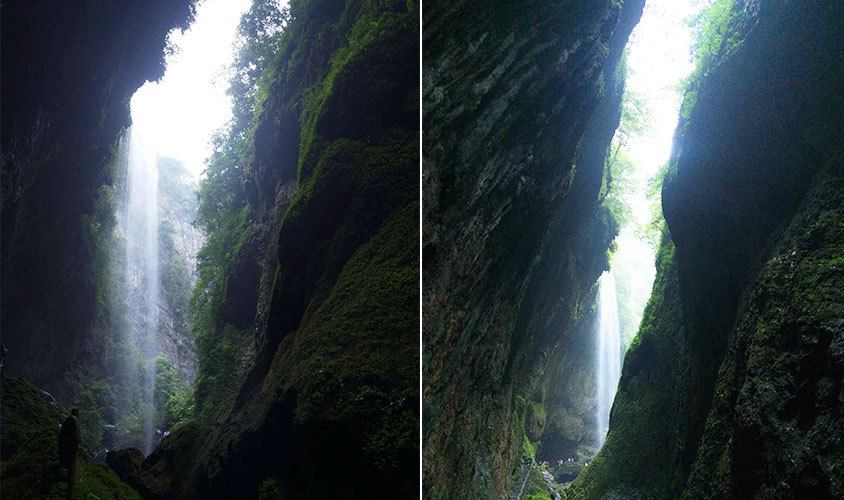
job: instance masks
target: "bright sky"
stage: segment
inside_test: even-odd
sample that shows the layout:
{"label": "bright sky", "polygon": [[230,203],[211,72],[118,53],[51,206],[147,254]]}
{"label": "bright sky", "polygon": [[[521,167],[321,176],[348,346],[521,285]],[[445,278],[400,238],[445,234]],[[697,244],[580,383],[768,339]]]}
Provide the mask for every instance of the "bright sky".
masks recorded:
{"label": "bright sky", "polygon": [[[652,130],[649,136],[633,139],[628,145],[627,150],[636,167],[636,176],[644,185],[669,158],[674,130],[677,124],[682,95],[674,89],[678,83],[693,71],[694,65],[690,60],[690,48],[692,40],[692,31],[683,22],[701,8],[700,0],[648,0],[641,21],[631,35],[628,60],[629,68],[627,87],[645,96],[653,117]],[[642,191],[631,201],[636,216],[640,223],[647,222],[650,216],[642,185]]]}
{"label": "bright sky", "polygon": [[233,46],[240,17],[250,6],[251,0],[199,0],[194,23],[185,31],[174,30],[170,35],[170,42],[176,51],[166,59],[166,75],[158,82],[148,82],[135,93],[131,102],[133,124],[143,127],[148,143],[154,144],[158,154],[179,159],[197,179],[204,169],[204,161],[210,154],[209,141],[214,131],[223,126],[231,117],[231,99],[225,94],[228,87],[226,67],[233,60]]}
{"label": "bright sky", "polygon": [[[692,31],[683,22],[711,2],[707,0],[648,0],[641,20],[632,33],[629,44],[627,88],[643,95],[652,115],[651,132],[645,137],[633,137],[625,147],[635,167],[634,180],[639,188],[627,194],[637,224],[646,225],[651,218],[650,204],[645,195],[648,181],[670,157],[674,129],[677,124],[682,97],[676,86],[695,69],[690,54]],[[629,286],[637,307],[643,308],[650,293],[655,274],[653,249],[634,235],[634,224],[630,224],[622,230],[616,241],[618,247],[613,259],[613,269],[632,281]]]}

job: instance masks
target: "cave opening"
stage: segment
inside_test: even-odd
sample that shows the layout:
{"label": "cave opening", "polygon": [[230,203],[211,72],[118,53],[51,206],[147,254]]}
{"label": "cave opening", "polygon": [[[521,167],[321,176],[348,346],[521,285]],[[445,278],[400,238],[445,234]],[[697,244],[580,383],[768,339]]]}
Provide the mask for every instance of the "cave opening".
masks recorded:
{"label": "cave opening", "polygon": [[164,75],[159,81],[148,81],[134,93],[130,103],[132,124],[121,137],[116,157],[116,181],[114,187],[116,234],[109,261],[117,325],[124,333],[115,336],[127,343],[119,360],[120,387],[114,422],[106,421],[105,449],[133,447],[148,455],[159,441],[192,412],[197,365],[196,347],[191,331],[191,296],[197,281],[197,257],[206,237],[196,222],[198,206],[197,192],[207,158],[213,153],[213,137],[232,117],[231,97],[227,93],[241,15],[249,8],[250,1],[205,0],[197,4],[193,23],[185,30],[174,29],[168,34]]}

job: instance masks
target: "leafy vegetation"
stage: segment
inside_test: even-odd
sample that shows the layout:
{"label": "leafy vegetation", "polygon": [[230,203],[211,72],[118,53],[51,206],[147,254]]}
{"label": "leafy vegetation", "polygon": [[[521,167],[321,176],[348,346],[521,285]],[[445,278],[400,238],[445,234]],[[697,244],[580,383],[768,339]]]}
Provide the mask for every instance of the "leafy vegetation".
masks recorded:
{"label": "leafy vegetation", "polygon": [[[651,123],[653,118],[645,96],[629,88],[625,88],[622,98],[621,115],[620,121],[612,140],[605,166],[605,174],[602,189],[604,198],[603,205],[609,209],[618,226],[622,227],[634,222],[632,213],[632,209],[628,200],[631,193],[637,188],[634,178],[636,168],[628,154],[626,149],[631,140],[648,135],[652,129]],[[626,56],[625,52],[619,71],[625,73],[627,69]]]}
{"label": "leafy vegetation", "polygon": [[697,14],[688,19],[687,24],[693,29],[693,42],[691,46],[691,57],[695,64],[695,69],[691,75],[679,83],[679,87],[684,93],[680,114],[682,128],[683,120],[687,120],[696,100],[698,87],[701,81],[708,75],[719,60],[737,50],[743,39],[743,30],[737,29],[738,25],[746,21],[746,13],[742,5],[734,0],[705,0],[705,6]]}
{"label": "leafy vegetation", "polygon": [[251,336],[244,330],[227,323],[221,316],[226,297],[228,266],[241,249],[252,230],[251,212],[243,188],[244,167],[250,152],[249,138],[254,128],[275,71],[273,62],[280,49],[284,27],[290,22],[290,11],[273,0],[256,0],[241,20],[238,28],[237,55],[231,70],[229,94],[233,103],[233,118],[231,123],[212,139],[213,151],[198,190],[198,205],[196,222],[205,232],[206,240],[197,257],[198,280],[191,298],[192,334],[197,346],[198,372],[196,384],[196,410],[199,417],[207,419],[230,397],[229,381],[235,378],[242,355],[251,343]]}
{"label": "leafy vegetation", "polygon": [[154,418],[154,428],[164,431],[183,423],[193,416],[193,396],[190,388],[183,378],[175,369],[171,361],[165,357],[159,355],[155,361],[156,370],[155,377],[154,404],[155,411]]}
{"label": "leafy vegetation", "polygon": [[650,214],[650,218],[646,225],[636,228],[636,236],[647,242],[655,251],[658,247],[660,242],[666,231],[665,223],[662,211],[661,194],[664,181],[668,168],[669,163],[665,163],[648,181],[646,195],[649,204]]}
{"label": "leafy vegetation", "polygon": [[633,485],[640,488],[677,488],[676,477],[666,477],[664,472],[676,457],[667,454],[654,456],[652,460],[644,461],[640,460],[642,450],[670,448],[666,440],[675,436],[664,436],[663,429],[676,424],[677,413],[671,411],[672,399],[680,397],[671,391],[654,391],[651,378],[672,377],[685,354],[679,348],[670,363],[660,362],[659,353],[674,346],[674,336],[682,332],[682,315],[679,297],[677,293],[678,281],[674,245],[667,233],[662,239],[656,258],[657,272],[652,294],[645,309],[639,331],[627,351],[621,380],[612,410],[612,429],[599,453],[581,473],[568,491],[570,498],[585,499],[601,498],[613,488],[625,490]]}
{"label": "leafy vegetation", "polygon": [[536,460],[536,447],[534,443],[528,438],[525,433],[523,444],[523,450],[526,456],[530,458],[534,463]]}
{"label": "leafy vegetation", "polygon": [[[233,71],[234,121],[218,135],[199,192],[198,222],[208,237],[198,259],[198,279],[191,302],[192,330],[197,346],[199,370],[196,388],[196,413],[198,421],[227,421],[242,386],[231,386],[250,370],[263,379],[263,390],[239,409],[248,415],[248,432],[265,434],[269,440],[278,439],[277,426],[286,424],[305,431],[294,437],[312,451],[287,458],[301,465],[295,481],[268,468],[243,481],[264,481],[259,494],[270,499],[280,492],[344,488],[347,495],[355,485],[326,486],[325,475],[374,482],[378,488],[417,490],[416,481],[406,481],[418,458],[418,368],[415,364],[418,343],[418,183],[418,133],[399,120],[409,115],[411,128],[419,123],[414,60],[406,55],[417,51],[413,3],[389,1],[314,1],[292,1],[288,12],[271,1],[258,1],[240,23],[241,53]],[[237,429],[225,453],[246,454],[255,439],[243,439]],[[323,456],[355,457],[341,468],[327,472],[316,459]],[[258,297],[239,302],[238,290],[249,287]],[[250,375],[244,388],[249,389],[262,382]],[[319,478],[308,478],[311,469],[318,471]]]}
{"label": "leafy vegetation", "polygon": [[704,0],[704,8],[687,20],[687,25],[693,29],[693,41],[691,45],[691,56],[700,71],[708,72],[718,58],[731,54],[740,44],[741,38],[735,30],[731,29],[744,13],[743,7],[733,0]]}

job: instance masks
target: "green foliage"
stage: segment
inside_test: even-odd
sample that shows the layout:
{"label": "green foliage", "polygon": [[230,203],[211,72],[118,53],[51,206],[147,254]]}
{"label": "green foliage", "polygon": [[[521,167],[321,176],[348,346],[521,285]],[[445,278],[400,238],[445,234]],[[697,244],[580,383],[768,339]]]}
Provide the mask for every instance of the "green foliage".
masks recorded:
{"label": "green foliage", "polygon": [[[72,385],[73,403],[80,408],[81,431],[85,440],[95,449],[113,444],[113,435],[105,424],[112,424],[131,406],[138,385],[126,382],[121,371],[122,367],[130,365],[136,354],[129,340],[125,321],[126,313],[127,288],[121,272],[125,262],[125,241],[117,227],[117,194],[121,192],[121,182],[125,181],[125,169],[116,155],[105,169],[108,177],[115,179],[114,185],[102,185],[95,193],[92,212],[83,216],[83,235],[91,254],[89,274],[92,278],[95,294],[94,316],[88,342],[90,346],[89,356],[102,362],[88,362],[75,365],[68,377]],[[116,154],[116,147],[111,152]]]}
{"label": "green foliage", "polygon": [[[221,132],[213,140],[214,149],[197,193],[198,205],[196,223],[205,231],[206,241],[197,256],[198,279],[189,302],[192,335],[197,348],[198,370],[196,385],[196,416],[207,419],[227,397],[228,381],[234,379],[235,367],[241,351],[247,344],[247,333],[224,324],[220,314],[225,298],[227,269],[229,263],[249,234],[251,224],[242,184],[242,167],[243,157],[248,149],[247,128],[250,122],[239,118],[239,114],[248,114],[253,104],[245,97],[234,101],[236,119],[226,134]],[[254,60],[241,55],[240,61],[245,65]],[[235,67],[235,75],[247,69]],[[233,89],[240,85],[231,80]],[[243,46],[240,51],[248,50],[248,46]]]}
{"label": "green foliage", "polygon": [[78,483],[76,487],[76,492],[77,498],[95,498],[103,500],[107,499],[120,500],[141,500],[140,495],[134,490],[118,478],[114,472],[105,465],[90,463],[79,460],[77,467],[77,471]]}
{"label": "green foliage", "polygon": [[627,199],[630,192],[636,187],[632,177],[636,168],[625,151],[621,149],[617,149],[607,158],[604,181],[606,186],[606,194],[603,203],[609,210],[619,227],[626,225],[633,221],[632,209]]}
{"label": "green foliage", "polygon": [[167,306],[166,313],[170,314],[176,326],[187,333],[190,318],[189,311],[190,311],[189,302],[191,294],[190,272],[187,264],[177,250],[174,241],[175,230],[172,223],[167,220],[162,220],[159,225],[159,277],[163,301]]}
{"label": "green foliage", "polygon": [[536,462],[536,444],[531,441],[525,433],[523,441],[523,450],[524,454],[528,457],[534,462]]}
{"label": "green foliage", "polygon": [[[651,124],[653,120],[653,115],[645,95],[626,86],[622,97],[620,122],[613,139],[612,150],[616,151],[625,148],[630,140],[639,137],[646,137],[652,132],[653,128]],[[627,61],[627,49],[625,49],[619,71],[628,72]]]}
{"label": "green foliage", "polygon": [[226,130],[219,131],[212,141],[213,151],[197,193],[198,204],[196,222],[205,232],[206,242],[197,257],[198,280],[190,301],[192,335],[197,345],[198,373],[196,384],[196,402],[197,416],[208,419],[222,403],[230,399],[231,388],[228,384],[235,376],[241,355],[250,344],[251,335],[225,323],[220,314],[226,295],[226,277],[229,264],[245,242],[251,231],[250,209],[246,201],[242,182],[250,146],[249,139],[276,71],[274,61],[281,48],[284,29],[290,20],[289,8],[280,8],[276,0],[257,0],[241,19],[238,30],[237,55],[231,71],[229,92],[233,100],[233,120]]}
{"label": "green foliage", "polygon": [[[623,227],[633,221],[632,210],[627,198],[636,187],[634,180],[635,167],[626,150],[628,143],[635,138],[647,136],[651,132],[653,116],[644,95],[626,87],[622,97],[620,121],[612,140],[605,166],[603,183],[602,187],[603,205],[609,209],[619,227]],[[619,71],[623,73],[627,71],[626,62],[627,53],[625,52]]]}
{"label": "green foliage", "polygon": [[197,348],[199,363],[199,373],[196,383],[196,416],[202,421],[211,420],[220,408],[233,399],[236,388],[232,386],[232,381],[236,380],[239,373],[239,362],[242,354],[251,343],[252,339],[248,332],[237,329],[230,325],[226,324],[219,330],[214,330],[208,334],[200,333],[197,337]]}
{"label": "green foliage", "polygon": [[148,406],[141,401],[139,396],[132,410],[120,416],[116,423],[116,430],[114,434],[114,440],[122,447],[132,447],[141,449],[145,440],[146,420],[147,410]]}
{"label": "green foliage", "polygon": [[165,321],[171,323],[176,331],[188,335],[190,322],[191,272],[188,264],[176,245],[177,233],[186,230],[186,226],[196,218],[198,205],[196,194],[197,186],[184,166],[180,161],[168,158],[160,158],[158,162],[159,172],[159,211],[160,215],[158,243],[159,275],[163,303],[166,307],[163,312],[169,316]]}
{"label": "green foliage", "polygon": [[156,429],[167,430],[191,417],[192,401],[192,392],[186,381],[175,369],[171,361],[163,356],[158,356],[155,361],[155,372],[154,406],[155,411],[154,418],[154,425]]}
{"label": "green foliage", "polygon": [[732,0],[705,0],[703,4],[709,4],[686,21],[693,31],[693,41],[691,45],[692,58],[696,63],[696,67],[707,71],[715,62],[716,58],[730,54],[739,46],[741,39],[730,29],[743,13],[743,6]]}
{"label": "green foliage", "polygon": [[168,422],[168,427],[175,428],[183,425],[190,421],[194,418],[195,400],[193,391],[189,390],[182,390],[170,396],[165,405]]}
{"label": "green foliage", "polygon": [[98,450],[102,448],[102,433],[105,423],[102,416],[102,413],[98,407],[95,399],[90,391],[86,390],[77,394],[74,400],[74,407],[79,408],[79,415],[80,433],[83,441],[87,443],[89,447],[94,450]]}
{"label": "green foliage", "polygon": [[659,244],[665,233],[666,229],[665,222],[662,211],[661,196],[662,189],[668,169],[669,163],[665,163],[648,181],[646,196],[649,202],[650,215],[650,219],[646,225],[636,228],[636,236],[645,241],[655,250],[658,248]]}
{"label": "green foliage", "polygon": [[410,203],[391,218],[374,237],[360,247],[348,261],[325,299],[317,302],[313,316],[301,330],[301,341],[290,356],[298,360],[291,375],[298,390],[297,420],[317,419],[328,411],[340,419],[366,426],[368,438],[363,445],[366,458],[385,474],[399,474],[416,457],[418,438],[418,365],[414,364],[418,334],[417,318],[405,312],[414,308],[418,300],[418,258],[414,243],[418,237],[418,204]]}
{"label": "green foliage", "polygon": [[248,205],[236,212],[219,212],[220,217],[215,222],[216,230],[208,232],[206,243],[197,256],[199,276],[190,303],[192,317],[191,330],[197,348],[198,372],[196,383],[197,417],[209,417],[221,402],[226,400],[231,388],[228,384],[233,379],[240,354],[252,339],[248,333],[225,323],[220,314],[225,297],[227,265],[245,238],[248,230]]}
{"label": "green foliage", "polygon": [[523,397],[517,395],[514,399],[514,408],[513,408],[511,445],[515,448],[516,453],[511,453],[511,469],[514,474],[518,474],[520,470],[520,465],[523,458],[528,457],[535,463],[538,442],[533,442],[528,436],[526,431],[529,405],[536,403],[530,403]]}
{"label": "green foliage", "polygon": [[[682,396],[672,391],[654,389],[652,380],[673,376],[686,353],[676,345],[676,338],[683,335],[683,320],[679,297],[675,248],[667,232],[662,240],[656,257],[657,271],[652,293],[645,309],[639,331],[629,347],[624,361],[622,377],[612,410],[613,431],[608,434],[606,443],[567,491],[570,499],[601,499],[612,490],[624,491],[628,488],[655,488],[668,491],[676,487],[676,477],[666,477],[664,473],[677,457],[668,454],[656,455],[650,460],[641,460],[642,450],[669,449],[669,440],[677,438],[665,430],[676,424],[677,415],[673,405]],[[667,363],[660,356],[669,349],[677,349]]]}
{"label": "green foliage", "polygon": [[[342,429],[344,444],[327,443],[323,446],[355,446],[366,463],[353,466],[375,471],[386,480],[397,482],[418,460],[418,343],[418,193],[413,179],[418,178],[418,133],[395,128],[372,135],[364,125],[351,131],[339,130],[352,114],[347,106],[362,99],[342,92],[382,96],[385,87],[376,64],[407,40],[407,27],[417,20],[415,14],[391,12],[392,2],[358,2],[292,1],[289,15],[282,12],[267,30],[261,20],[245,20],[241,24],[244,48],[260,56],[243,58],[255,64],[234,70],[242,79],[232,84],[236,110],[230,129],[218,134],[199,193],[198,222],[208,237],[198,259],[198,280],[191,302],[193,335],[196,340],[199,366],[196,388],[197,421],[224,420],[237,392],[254,347],[252,329],[239,329],[227,321],[236,265],[257,254],[260,265],[276,265],[264,260],[264,252],[277,235],[281,242],[275,248],[293,248],[305,255],[294,264],[281,259],[272,290],[284,286],[285,274],[295,276],[295,285],[281,290],[296,297],[280,306],[307,309],[290,331],[273,331],[271,337],[287,334],[281,342],[285,358],[264,380],[267,395],[296,391],[294,423],[313,428]],[[276,186],[254,186],[281,172],[283,176],[306,164],[306,175],[299,176],[295,200],[285,212],[280,234],[275,219],[268,225],[266,208],[250,206],[255,187],[263,194]],[[284,154],[267,159],[265,145],[280,138],[269,134],[285,134],[280,140],[294,143]],[[276,498],[281,484],[267,479],[259,490],[260,498]],[[266,417],[259,402],[249,408],[250,424]],[[386,119],[369,108],[353,117]],[[402,17],[404,31],[397,29],[396,17]],[[300,154],[295,150],[296,138],[304,145]],[[248,16],[262,16],[254,5]],[[266,160],[276,162],[263,171]],[[270,301],[266,289],[260,299]]]}
{"label": "green foliage", "polygon": [[681,107],[680,115],[682,128],[684,121],[688,119],[696,101],[698,87],[700,83],[712,70],[719,60],[737,50],[743,39],[742,31],[738,27],[747,20],[743,3],[732,0],[704,0],[704,7],[696,14],[685,21],[693,29],[693,42],[691,46],[691,55],[696,67],[692,74],[679,83],[679,87],[684,93],[684,97]]}
{"label": "green foliage", "polygon": [[160,209],[164,212],[163,219],[186,221],[193,221],[196,215],[197,206],[196,191],[197,186],[190,173],[184,166],[181,161],[171,158],[164,157],[158,159],[158,192]]}
{"label": "green foliage", "polygon": [[236,41],[236,55],[232,66],[229,80],[230,86],[228,92],[233,101],[233,119],[231,130],[237,139],[245,138],[248,129],[253,126],[263,101],[266,97],[275,73],[272,69],[276,55],[281,52],[282,34],[291,19],[289,6],[280,7],[281,2],[277,0],[254,0],[249,10],[242,16],[238,28],[238,37]]}
{"label": "green foliage", "polygon": [[528,477],[522,494],[522,498],[530,500],[551,500],[553,491],[551,490],[552,486],[545,482],[542,471],[545,468],[538,466],[534,466],[531,470]]}
{"label": "green foliage", "polygon": [[[346,120],[343,100],[345,96],[337,90],[353,81],[366,77],[359,74],[362,70],[368,73],[368,86],[355,85],[355,91],[365,93],[366,97],[355,98],[377,103],[379,95],[386,95],[395,84],[392,78],[377,76],[379,72],[387,72],[390,68],[377,68],[378,56],[397,49],[395,43],[384,43],[395,39],[396,34],[404,31],[408,22],[407,16],[391,15],[387,10],[393,2],[388,0],[374,1],[370,0],[356,16],[346,43],[337,48],[330,56],[330,69],[326,76],[305,91],[302,113],[302,124],[298,170],[298,180],[303,183],[314,169],[320,152],[324,146],[323,129],[332,127],[337,124],[322,121],[327,117],[336,121]],[[352,21],[344,16],[340,23]]]}
{"label": "green foliage", "polygon": [[640,240],[627,240],[625,245],[638,245],[630,248],[630,253],[623,258],[615,258],[612,263],[612,268],[616,282],[620,336],[623,349],[630,345],[637,333],[639,328],[643,311],[651,292],[653,275],[649,271],[648,267],[653,265],[653,255],[646,252],[639,245],[648,245]]}

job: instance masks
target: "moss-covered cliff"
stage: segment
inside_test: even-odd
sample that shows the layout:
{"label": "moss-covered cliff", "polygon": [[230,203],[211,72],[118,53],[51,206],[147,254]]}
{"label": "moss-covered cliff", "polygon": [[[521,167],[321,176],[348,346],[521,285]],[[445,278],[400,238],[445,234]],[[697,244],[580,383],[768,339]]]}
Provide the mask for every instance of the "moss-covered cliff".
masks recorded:
{"label": "moss-covered cliff", "polygon": [[[67,472],[60,466],[57,450],[60,426],[69,413],[49,395],[23,379],[15,377],[5,377],[2,382],[0,394],[0,438],[3,444],[0,465],[0,480],[3,498],[11,500],[60,500],[66,498]],[[120,480],[109,468],[93,459],[91,443],[84,441],[84,435],[77,460],[76,485],[77,498],[99,498],[103,500],[140,500],[138,493]]]}
{"label": "moss-covered cliff", "polygon": [[522,458],[536,452],[534,440],[548,439],[550,448],[576,447],[583,434],[566,443],[566,410],[577,420],[581,415],[552,374],[571,377],[583,383],[576,392],[588,392],[588,381],[576,367],[560,370],[561,359],[571,355],[576,346],[587,350],[579,324],[594,304],[593,284],[607,266],[606,251],[617,230],[607,210],[600,207],[602,180],[607,149],[619,119],[623,72],[620,63],[623,47],[642,10],[643,2],[534,2],[527,6],[510,2],[432,2],[423,9],[423,311],[423,405],[423,488],[426,498],[502,498],[523,476]]}
{"label": "moss-covered cliff", "polygon": [[[222,139],[200,190],[199,218],[208,231],[208,242],[199,255],[199,282],[192,301],[199,362],[196,420],[173,432],[138,468],[124,476],[146,496],[159,498],[412,498],[418,495],[418,133],[418,4],[402,1],[294,0],[277,36],[252,45],[263,68],[253,87],[255,100],[236,104],[234,132]],[[263,2],[257,2],[247,23],[261,23]]]}
{"label": "moss-covered cliff", "polygon": [[722,26],[711,60],[701,67],[686,99],[663,196],[663,210],[671,236],[662,242],[656,284],[637,339],[626,358],[605,447],[570,491],[574,498],[814,498],[838,498],[844,494],[841,429],[844,424],[842,297],[842,174],[844,167],[844,99],[844,9],[840,2],[749,2],[736,2]]}

